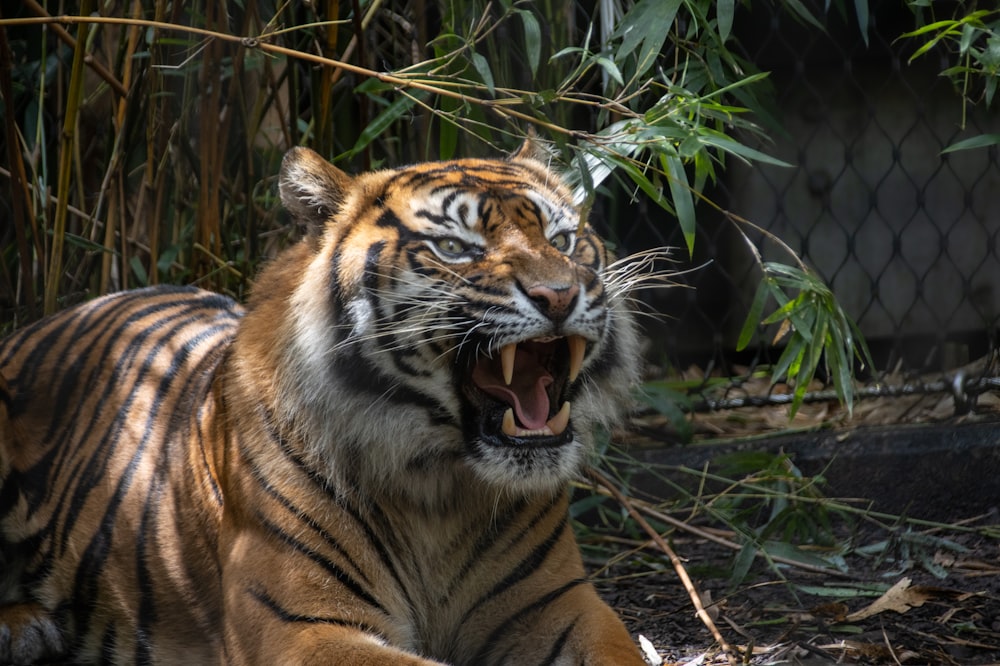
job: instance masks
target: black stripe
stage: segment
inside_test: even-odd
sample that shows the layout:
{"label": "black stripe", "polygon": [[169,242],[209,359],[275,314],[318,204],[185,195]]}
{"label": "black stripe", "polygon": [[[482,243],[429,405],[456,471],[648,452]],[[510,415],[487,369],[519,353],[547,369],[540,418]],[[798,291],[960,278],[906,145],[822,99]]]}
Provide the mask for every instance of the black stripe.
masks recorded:
{"label": "black stripe", "polygon": [[368,605],[384,614],[390,615],[384,606],[374,597],[354,578],[331,560],[318,553],[307,545],[298,540],[258,512],[256,516],[259,523],[264,529],[281,540],[286,545],[303,555],[322,568],[356,597]]}
{"label": "black stripe", "polygon": [[563,650],[570,635],[576,627],[578,621],[578,617],[568,626],[563,631],[559,636],[546,657],[541,663],[541,666],[553,666],[562,653]]}
{"label": "black stripe", "polygon": [[483,595],[467,610],[459,624],[463,624],[477,611],[494,598],[535,573],[541,566],[557,542],[568,527],[568,517],[564,514],[546,539],[534,547],[530,553],[523,559],[500,581],[491,589]]}
{"label": "black stripe", "polygon": [[402,222],[392,209],[384,209],[383,211],[376,220],[375,226],[387,228],[402,228],[403,226]]}
{"label": "black stripe", "polygon": [[138,605],[136,619],[136,664],[152,663],[152,656],[148,638],[152,633],[158,617],[155,601],[157,582],[150,573],[147,563],[148,550],[155,553],[157,549],[155,536],[156,532],[158,509],[163,495],[161,475],[156,474],[146,496],[140,524],[135,536],[135,558]]}
{"label": "black stripe", "polygon": [[304,615],[291,612],[283,607],[267,593],[261,590],[247,589],[247,593],[263,605],[282,621],[288,623],[324,624],[355,628],[370,634],[381,637],[380,632],[367,624],[329,616]]}
{"label": "black stripe", "polygon": [[[385,544],[374,531],[370,521],[363,518],[357,508],[351,504],[347,498],[349,488],[332,488],[327,477],[308,465],[298,452],[293,451],[289,443],[275,428],[273,418],[266,406],[258,402],[257,409],[272,439],[277,445],[282,454],[313,483],[317,490],[329,497],[331,502],[353,519],[355,523],[364,533],[369,545],[378,555],[380,560],[391,576],[404,596],[407,604],[411,605],[411,596],[403,582]],[[384,519],[384,515],[373,504],[368,509],[374,510],[377,519]],[[390,537],[396,533],[390,528],[386,532]],[[398,548],[398,543],[392,545]]]}
{"label": "black stripe", "polygon": [[278,491],[264,476],[260,469],[251,462],[250,469],[253,477],[264,492],[273,498],[299,521],[308,527],[321,538],[323,542],[343,559],[350,564],[355,575],[367,585],[373,584],[366,574],[356,563],[336,537],[327,530],[317,521],[300,508],[290,499]]}
{"label": "black stripe", "polygon": [[[506,533],[524,509],[527,500],[520,498],[504,515],[493,518],[488,529],[483,529],[479,523],[474,523],[456,539],[452,546],[452,551],[463,547],[471,536],[470,532],[474,529],[479,533],[471,549],[468,550],[462,565],[452,578],[446,591],[440,598],[440,605],[444,604],[464,582],[476,565],[491,562],[486,556],[489,550],[497,545],[500,536]],[[543,506],[518,534],[504,543],[504,549],[509,550],[530,531],[534,529],[537,524],[561,500],[562,494],[555,494],[548,504]]]}
{"label": "black stripe", "polygon": [[343,353],[334,357],[332,361],[332,372],[350,386],[351,391],[355,393],[364,393],[397,403],[411,404],[432,412],[446,412],[444,406],[436,400],[401,384],[395,378],[386,375],[368,360],[360,356]]}
{"label": "black stripe", "polygon": [[545,608],[549,604],[579,585],[586,584],[586,580],[574,579],[547,593],[533,602],[510,615],[493,630],[480,647],[476,657],[468,663],[475,664],[487,664],[487,658],[494,647],[500,643],[502,638],[509,638],[513,626],[529,614]]}

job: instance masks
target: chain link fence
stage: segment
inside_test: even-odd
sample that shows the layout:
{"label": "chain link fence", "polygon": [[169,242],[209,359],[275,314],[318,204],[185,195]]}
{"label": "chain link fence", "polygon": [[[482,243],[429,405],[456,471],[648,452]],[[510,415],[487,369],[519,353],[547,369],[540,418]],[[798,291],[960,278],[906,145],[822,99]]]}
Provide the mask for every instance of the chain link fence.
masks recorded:
{"label": "chain link fence", "polygon": [[[771,75],[775,104],[768,122],[774,143],[758,147],[794,166],[731,165],[710,196],[725,208],[783,240],[827,282],[869,342],[876,365],[867,376],[884,384],[890,371],[898,382],[926,373],[946,373],[949,379],[922,384],[930,391],[954,391],[955,369],[987,356],[995,347],[1000,317],[1000,169],[996,147],[941,153],[950,145],[971,135],[1000,132],[1000,113],[963,105],[962,96],[940,72],[950,65],[943,52],[907,62],[916,45],[896,38],[913,25],[902,2],[874,2],[867,44],[852,17],[828,13],[825,32],[800,23],[772,3],[753,3],[753,14],[737,22],[746,57]],[[749,366],[776,360],[779,352],[771,346],[773,331],[762,332],[758,346],[748,354],[735,354],[735,344],[761,274],[743,234],[760,248],[765,260],[793,263],[766,235],[737,225],[702,207],[695,256],[690,259],[679,249],[680,269],[694,268],[677,280],[694,289],[676,289],[656,298],[655,309],[670,316],[654,327],[655,350],[663,350],[663,363],[678,369],[695,363],[705,374],[740,375]],[[626,249],[660,243],[683,248],[681,237],[659,211],[639,205],[640,224],[614,224]],[[1000,372],[992,363],[981,363],[977,376],[961,376],[986,391],[995,385],[983,379]],[[903,386],[866,388],[868,394],[901,394]],[[706,399],[697,404],[711,409],[723,403]]]}

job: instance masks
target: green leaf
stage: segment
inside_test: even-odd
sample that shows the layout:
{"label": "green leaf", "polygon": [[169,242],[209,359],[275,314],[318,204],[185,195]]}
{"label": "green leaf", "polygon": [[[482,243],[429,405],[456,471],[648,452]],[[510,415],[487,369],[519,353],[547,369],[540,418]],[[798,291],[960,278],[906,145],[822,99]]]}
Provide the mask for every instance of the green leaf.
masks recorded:
{"label": "green leaf", "polygon": [[660,160],[669,176],[668,181],[676,215],[689,252],[689,256],[693,256],[693,249],[695,241],[696,223],[693,198],[684,166],[679,157],[675,155],[663,154]]}
{"label": "green leaf", "polygon": [[779,557],[801,563],[808,566],[817,567],[831,568],[830,562],[812,552],[802,550],[793,544],[780,541],[768,541],[763,544],[763,550],[773,557]]}
{"label": "green leaf", "polygon": [[[910,64],[916,59],[936,46],[943,38],[959,35],[961,31],[956,27],[960,24],[955,21],[941,21],[930,25],[936,26],[944,24],[948,27],[923,44],[915,50],[908,60]],[[924,26],[924,28],[902,35],[902,37],[910,37],[925,33],[930,26]]]}
{"label": "green leaf", "polygon": [[624,81],[621,73],[616,63],[612,59],[605,56],[598,56],[594,58],[594,62],[600,66],[608,75],[611,78],[620,85],[624,85]]}
{"label": "green leaf", "polygon": [[683,0],[640,0],[624,17],[611,38],[622,38],[615,60],[621,62],[642,44],[644,51],[653,51],[658,53],[668,34],[681,4]]}
{"label": "green leaf", "polygon": [[712,133],[713,134],[704,133],[700,135],[702,143],[713,146],[727,152],[743,158],[749,161],[755,161],[776,166],[789,167],[793,165],[742,144],[730,138],[720,134]]}
{"label": "green leaf", "polygon": [[557,59],[567,55],[579,53],[586,53],[586,50],[580,47],[575,47],[571,46],[569,47],[565,47],[554,54],[549,58],[549,63]]}
{"label": "green leaf", "polygon": [[538,21],[534,14],[529,10],[521,9],[516,10],[522,21],[527,58],[532,77],[536,76],[540,60],[542,36],[540,26]]}
{"label": "green leaf", "polygon": [[925,25],[918,28],[913,31],[901,34],[899,38],[907,38],[919,36],[932,32],[939,31],[945,31],[950,30],[955,31],[955,27],[960,24],[954,20],[949,19],[934,22]]}
{"label": "green leaf", "polygon": [[731,569],[731,575],[729,581],[730,585],[737,585],[745,579],[755,558],[757,551],[757,545],[749,538],[741,536],[740,541],[742,545],[733,562]]}
{"label": "green leaf", "polygon": [[858,21],[860,31],[862,35],[864,42],[867,48],[869,42],[868,35],[869,29],[869,13],[868,0],[854,0],[856,17]]}
{"label": "green leaf", "polygon": [[949,146],[940,152],[941,154],[965,150],[980,148],[1000,144],[1000,134],[982,134],[959,141]]}
{"label": "green leaf", "polygon": [[172,244],[163,249],[160,253],[158,258],[157,265],[158,271],[165,274],[169,271],[173,262],[177,257],[179,253],[179,246],[175,244]]}
{"label": "green leaf", "polygon": [[793,336],[790,342],[786,347],[773,370],[771,379],[772,383],[776,383],[788,374],[794,374],[794,371],[790,371],[793,365],[798,366],[805,352],[806,348],[805,340],[798,336]]}
{"label": "green leaf", "polygon": [[785,0],[786,3],[798,17],[817,28],[823,32],[826,32],[825,27],[811,13],[800,0]]}
{"label": "green leaf", "polygon": [[149,285],[149,280],[147,272],[141,261],[136,256],[132,256],[129,262],[130,267],[137,280],[140,285],[145,286]]}
{"label": "green leaf", "polygon": [[850,347],[849,341],[841,344],[835,339],[832,330],[826,342],[827,364],[838,398],[845,406],[850,416],[852,412],[854,394],[852,385],[851,360],[848,354]]}
{"label": "green leaf", "polygon": [[625,172],[637,186],[659,206],[672,213],[674,212],[669,200],[664,195],[661,189],[650,180],[645,173],[628,160],[618,158],[615,156],[607,156],[610,161]]}
{"label": "green leaf", "polygon": [[691,407],[691,399],[685,394],[659,383],[648,383],[642,387],[638,393],[638,397],[650,407],[666,417],[684,441],[690,441],[693,435],[693,428],[684,410]]}
{"label": "green leaf", "polygon": [[724,44],[728,39],[732,29],[735,10],[735,0],[718,0],[716,7],[719,37]]}
{"label": "green leaf", "polygon": [[495,96],[495,85],[493,75],[489,64],[485,56],[477,52],[472,52],[470,57],[473,65],[480,77],[482,81],[486,86],[491,96]]}
{"label": "green leaf", "polygon": [[736,351],[741,351],[746,348],[760,324],[764,305],[770,292],[767,282],[766,276],[761,281],[757,289],[746,319],[740,332],[736,347]]}
{"label": "green leaf", "polygon": [[354,146],[348,152],[348,157],[358,154],[369,144],[378,138],[394,123],[410,110],[418,99],[426,97],[427,93],[420,91],[414,91],[409,94],[401,94],[395,101],[390,104],[366,126],[359,136]]}
{"label": "green leaf", "polygon": [[962,55],[966,54],[969,48],[973,42],[977,31],[974,25],[969,24],[965,24],[962,29],[961,36],[959,43],[959,51]]}

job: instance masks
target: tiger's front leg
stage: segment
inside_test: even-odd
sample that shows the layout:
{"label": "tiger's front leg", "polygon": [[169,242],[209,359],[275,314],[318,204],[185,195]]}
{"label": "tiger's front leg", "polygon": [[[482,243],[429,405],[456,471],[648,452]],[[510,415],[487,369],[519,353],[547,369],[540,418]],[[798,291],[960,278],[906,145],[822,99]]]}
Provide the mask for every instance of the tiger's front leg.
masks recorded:
{"label": "tiger's front leg", "polygon": [[506,637],[498,639],[486,659],[469,663],[508,664],[548,664],[574,666],[647,666],[631,637],[614,611],[600,599],[590,584],[581,582],[564,594],[557,590],[558,598],[548,602],[540,616],[528,613],[503,631]]}
{"label": "tiger's front leg", "polygon": [[359,630],[335,625],[300,622],[286,625],[279,630],[275,627],[260,633],[241,631],[237,628],[232,628],[231,639],[226,642],[226,664],[279,664],[291,666],[328,666],[332,665],[359,666],[448,666],[440,662],[428,660],[384,644],[373,637]]}
{"label": "tiger's front leg", "polygon": [[[360,588],[359,573],[302,544],[287,543],[295,538],[286,534],[285,543],[256,526],[234,538],[223,562],[224,616],[224,664],[258,664],[290,666],[328,665],[360,666],[447,666],[390,645],[399,644],[400,636],[392,636],[393,628],[384,609]],[[288,566],[287,546],[299,548],[325,571],[321,575],[310,567]]]}

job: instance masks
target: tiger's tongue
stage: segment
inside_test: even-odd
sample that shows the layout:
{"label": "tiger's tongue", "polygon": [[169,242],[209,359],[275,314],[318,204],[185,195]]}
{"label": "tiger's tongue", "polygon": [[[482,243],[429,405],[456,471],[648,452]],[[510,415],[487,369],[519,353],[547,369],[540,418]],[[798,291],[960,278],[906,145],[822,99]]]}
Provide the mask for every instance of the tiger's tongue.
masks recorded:
{"label": "tiger's tongue", "polygon": [[518,347],[515,358],[513,377],[510,385],[505,384],[498,359],[483,359],[473,368],[472,379],[476,386],[489,395],[513,407],[517,420],[523,428],[530,430],[539,430],[544,428],[549,417],[550,402],[546,389],[553,381],[553,377],[538,361],[536,355],[527,350]]}

